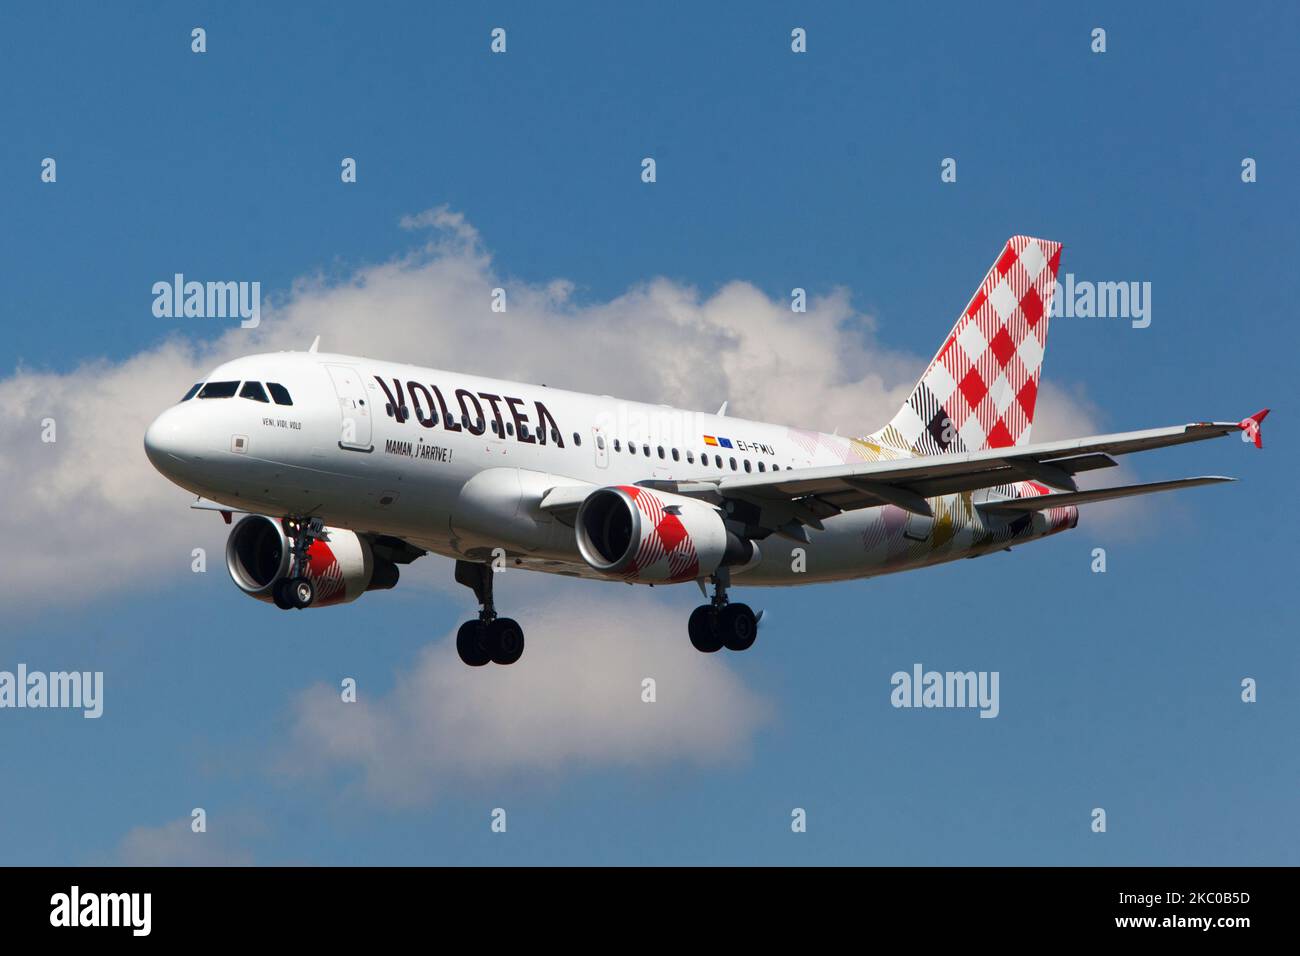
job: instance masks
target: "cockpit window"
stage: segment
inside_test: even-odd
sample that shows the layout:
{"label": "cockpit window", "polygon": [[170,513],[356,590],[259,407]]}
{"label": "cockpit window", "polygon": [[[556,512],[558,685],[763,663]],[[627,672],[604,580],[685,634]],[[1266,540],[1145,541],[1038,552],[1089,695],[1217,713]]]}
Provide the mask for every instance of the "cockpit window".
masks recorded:
{"label": "cockpit window", "polygon": [[210,382],[205,385],[198,394],[198,399],[208,399],[229,398],[235,395],[239,387],[239,381],[228,381],[224,382]]}
{"label": "cockpit window", "polygon": [[253,381],[245,382],[239,394],[241,398],[250,399],[258,402],[269,403],[269,400],[260,382]]}
{"label": "cockpit window", "polygon": [[267,388],[275,403],[279,405],[292,406],[293,402],[288,391],[283,385],[277,383],[267,382]]}
{"label": "cockpit window", "polygon": [[202,386],[203,383],[198,383],[193,386],[184,396],[181,400],[181,402],[188,401],[193,398]]}

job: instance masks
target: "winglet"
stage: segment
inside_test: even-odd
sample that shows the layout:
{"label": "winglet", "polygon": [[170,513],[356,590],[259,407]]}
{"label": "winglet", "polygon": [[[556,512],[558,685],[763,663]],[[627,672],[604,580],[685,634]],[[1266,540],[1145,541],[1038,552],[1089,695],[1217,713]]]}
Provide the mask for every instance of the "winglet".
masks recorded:
{"label": "winglet", "polygon": [[1256,448],[1262,448],[1262,436],[1261,423],[1268,414],[1270,410],[1266,408],[1239,422],[1239,426],[1243,432],[1242,441],[1253,441]]}

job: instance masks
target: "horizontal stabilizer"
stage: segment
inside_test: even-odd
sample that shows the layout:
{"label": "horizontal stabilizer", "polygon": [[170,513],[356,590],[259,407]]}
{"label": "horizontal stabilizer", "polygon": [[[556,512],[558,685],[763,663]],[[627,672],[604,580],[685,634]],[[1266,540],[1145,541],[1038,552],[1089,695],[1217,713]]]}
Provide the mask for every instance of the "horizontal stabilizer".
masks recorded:
{"label": "horizontal stabilizer", "polygon": [[1047,494],[1040,496],[986,502],[976,505],[981,511],[993,513],[1017,513],[1032,512],[1050,508],[1068,506],[1209,484],[1234,481],[1234,478],[1219,476],[1202,476],[1196,477],[1093,490]]}

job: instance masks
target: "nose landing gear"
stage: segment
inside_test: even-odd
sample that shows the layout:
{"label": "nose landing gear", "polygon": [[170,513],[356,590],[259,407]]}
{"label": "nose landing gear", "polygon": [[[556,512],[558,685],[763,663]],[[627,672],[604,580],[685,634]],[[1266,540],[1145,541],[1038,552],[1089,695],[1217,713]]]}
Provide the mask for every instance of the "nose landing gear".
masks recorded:
{"label": "nose landing gear", "polygon": [[688,631],[691,643],[698,650],[705,653],[713,653],[725,647],[729,650],[742,651],[751,647],[756,639],[760,615],[756,615],[748,605],[728,602],[726,592],[730,577],[728,569],[723,566],[711,577],[716,588],[711,603],[697,607],[692,613],[688,622]]}
{"label": "nose landing gear", "polygon": [[315,598],[315,587],[307,573],[309,550],[316,540],[328,540],[322,518],[310,518],[288,517],[284,519],[285,533],[291,543],[291,558],[287,575],[272,586],[272,597],[276,606],[282,609],[304,609],[312,605]]}
{"label": "nose landing gear", "polygon": [[315,596],[315,588],[310,579],[305,577],[287,577],[277,582],[273,587],[273,599],[276,605],[282,609],[305,609],[313,603]]}
{"label": "nose landing gear", "polygon": [[522,628],[514,619],[498,617],[494,605],[492,584],[494,571],[485,563],[456,560],[455,580],[473,590],[481,608],[478,619],[465,622],[458,631],[456,645],[461,660],[468,666],[479,667],[491,662],[501,665],[516,663],[522,655],[525,643]]}

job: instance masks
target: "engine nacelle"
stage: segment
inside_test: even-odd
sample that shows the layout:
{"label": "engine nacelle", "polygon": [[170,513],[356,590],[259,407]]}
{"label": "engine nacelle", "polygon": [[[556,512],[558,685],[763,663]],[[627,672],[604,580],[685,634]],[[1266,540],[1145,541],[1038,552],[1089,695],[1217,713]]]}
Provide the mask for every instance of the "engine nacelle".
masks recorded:
{"label": "engine nacelle", "polygon": [[[315,585],[315,597],[311,608],[351,602],[368,590],[392,588],[399,578],[397,566],[392,562],[375,556],[366,540],[346,529],[327,528],[328,541],[320,540],[313,542],[308,552],[307,575]],[[235,525],[227,541],[226,564],[233,581],[245,593],[259,600],[272,602],[274,584],[288,575],[291,558],[291,543],[280,521],[262,515],[249,515]]]}
{"label": "engine nacelle", "polygon": [[717,507],[695,499],[636,486],[603,487],[589,494],[579,509],[575,525],[578,548],[584,560],[596,571],[614,577],[649,583],[686,581],[708,576],[722,566],[747,565],[755,555],[754,544],[728,530]]}

